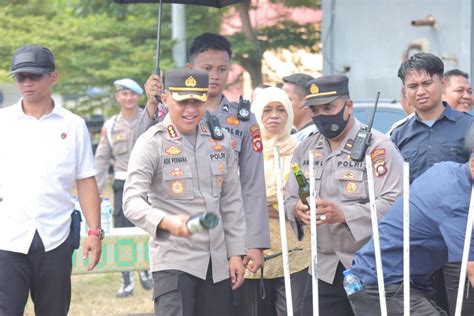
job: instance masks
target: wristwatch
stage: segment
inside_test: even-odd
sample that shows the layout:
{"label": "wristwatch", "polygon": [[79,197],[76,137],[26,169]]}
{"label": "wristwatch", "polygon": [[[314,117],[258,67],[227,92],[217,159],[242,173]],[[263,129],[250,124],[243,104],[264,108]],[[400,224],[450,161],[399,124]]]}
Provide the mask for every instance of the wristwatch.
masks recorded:
{"label": "wristwatch", "polygon": [[103,229],[98,228],[96,229],[89,229],[88,232],[88,236],[93,235],[98,236],[100,240],[103,240],[105,236],[105,233]]}

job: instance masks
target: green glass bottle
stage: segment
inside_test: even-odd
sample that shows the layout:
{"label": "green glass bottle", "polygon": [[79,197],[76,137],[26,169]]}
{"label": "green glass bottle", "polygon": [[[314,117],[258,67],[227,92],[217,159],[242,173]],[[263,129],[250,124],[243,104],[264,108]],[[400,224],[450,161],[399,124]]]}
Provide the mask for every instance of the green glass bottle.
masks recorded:
{"label": "green glass bottle", "polygon": [[[309,204],[307,200],[307,199],[310,195],[310,190],[309,183],[306,179],[300,167],[297,163],[293,163],[291,166],[294,174],[296,178],[298,185],[298,194],[300,198],[304,205],[305,205],[309,208]],[[296,223],[297,231],[297,237],[300,242],[304,237],[304,233],[303,226],[301,222],[297,221]]]}
{"label": "green glass bottle", "polygon": [[310,195],[310,188],[309,183],[306,179],[300,167],[297,163],[293,163],[291,166],[297,182],[298,184],[298,194],[301,200],[305,205],[309,207],[309,205],[307,201],[307,197],[308,199]]}

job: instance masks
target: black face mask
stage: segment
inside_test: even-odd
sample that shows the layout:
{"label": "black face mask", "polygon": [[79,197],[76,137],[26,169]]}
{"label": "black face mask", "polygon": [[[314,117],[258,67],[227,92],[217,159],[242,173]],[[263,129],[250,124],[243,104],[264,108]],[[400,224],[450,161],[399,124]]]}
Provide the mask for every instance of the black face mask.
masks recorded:
{"label": "black face mask", "polygon": [[344,120],[344,111],[346,106],[346,102],[341,110],[337,114],[331,115],[320,115],[312,117],[312,118],[320,133],[327,138],[331,139],[340,135],[346,126],[349,120]]}

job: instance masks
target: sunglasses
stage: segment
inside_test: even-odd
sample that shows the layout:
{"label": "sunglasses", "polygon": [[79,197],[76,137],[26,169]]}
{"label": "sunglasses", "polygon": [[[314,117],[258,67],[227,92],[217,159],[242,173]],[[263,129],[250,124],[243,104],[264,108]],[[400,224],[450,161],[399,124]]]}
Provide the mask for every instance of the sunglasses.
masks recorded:
{"label": "sunglasses", "polygon": [[44,74],[23,73],[22,73],[16,73],[18,74],[14,74],[14,77],[17,82],[23,82],[28,79],[29,80],[35,82],[41,80],[44,75]]}

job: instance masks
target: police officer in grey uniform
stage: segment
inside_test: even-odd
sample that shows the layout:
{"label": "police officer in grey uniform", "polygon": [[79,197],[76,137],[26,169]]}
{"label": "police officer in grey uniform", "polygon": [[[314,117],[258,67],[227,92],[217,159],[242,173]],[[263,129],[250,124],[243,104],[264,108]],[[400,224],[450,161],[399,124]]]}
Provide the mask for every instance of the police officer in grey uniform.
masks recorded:
{"label": "police officer in grey uniform", "polygon": [[[246,260],[247,268],[254,273],[263,265],[263,249],[270,248],[270,237],[266,201],[264,172],[261,135],[255,116],[250,110],[249,104],[231,102],[222,94],[226,86],[230,70],[230,61],[232,54],[231,45],[225,37],[217,34],[209,33],[204,33],[195,38],[191,44],[189,54],[190,62],[189,67],[207,72],[209,76],[209,86],[207,108],[210,113],[207,124],[213,116],[217,119],[221,127],[226,129],[232,136],[232,147],[237,153],[239,164],[240,176],[247,226],[247,233],[246,237],[249,249]],[[148,99],[147,106],[153,113],[153,106],[159,107],[155,97],[161,93],[161,78],[157,75],[151,75],[145,85]],[[213,125],[210,132],[214,132],[215,126]]]}
{"label": "police officer in grey uniform", "polygon": [[[96,178],[101,193],[102,192],[111,161],[113,158],[114,174],[114,179],[112,187],[114,194],[114,210],[113,215],[114,227],[133,227],[133,224],[129,222],[123,214],[122,205],[123,188],[127,175],[127,170],[130,154],[135,141],[133,138],[142,124],[147,124],[148,116],[145,111],[139,107],[139,101],[140,97],[143,93],[143,89],[132,79],[125,78],[113,82],[117,89],[115,97],[121,108],[121,112],[113,116],[105,122],[102,132],[100,141],[95,155],[97,172]],[[133,294],[134,285],[133,276],[130,272],[122,272],[122,284],[116,295],[120,298],[129,296]],[[152,277],[148,271],[139,271],[140,282],[145,290],[150,290],[153,286]]]}
{"label": "police officer in grey uniform", "polygon": [[[239,287],[243,282],[244,266],[241,256],[246,254],[245,223],[237,161],[228,132],[223,130],[223,140],[214,140],[203,118],[205,112],[208,87],[208,75],[204,72],[188,69],[167,71],[165,78],[165,93],[160,97],[170,110],[163,121],[149,128],[137,141],[131,155],[124,195],[124,213],[131,221],[148,232],[152,237],[150,244],[150,257],[155,285],[154,289],[155,315],[229,315],[231,304],[231,290]],[[186,225],[188,217],[212,211],[221,219],[219,225],[207,231],[190,235]]]}
{"label": "police officer in grey uniform", "polygon": [[[318,131],[311,135],[298,146],[293,156],[293,161],[299,164],[307,176],[309,165],[309,151],[313,150],[316,184],[315,188],[318,232],[318,263],[320,315],[353,315],[352,310],[342,285],[343,278],[342,271],[350,267],[354,253],[368,241],[372,233],[368,193],[367,173],[365,162],[357,162],[350,159],[351,150],[357,131],[364,126],[352,114],[353,103],[349,96],[348,81],[347,76],[321,76],[307,83],[308,93],[304,106],[309,106]],[[382,215],[402,192],[402,175],[403,159],[389,138],[376,130],[372,130],[372,139],[367,151],[371,158],[374,168],[374,181],[377,212]],[[297,225],[310,224],[309,208],[301,202],[298,196],[298,185],[294,176],[290,176],[287,185],[288,194],[285,204],[287,216],[296,231]],[[312,310],[311,303],[311,282],[308,282],[304,305],[304,315],[310,315]]]}

